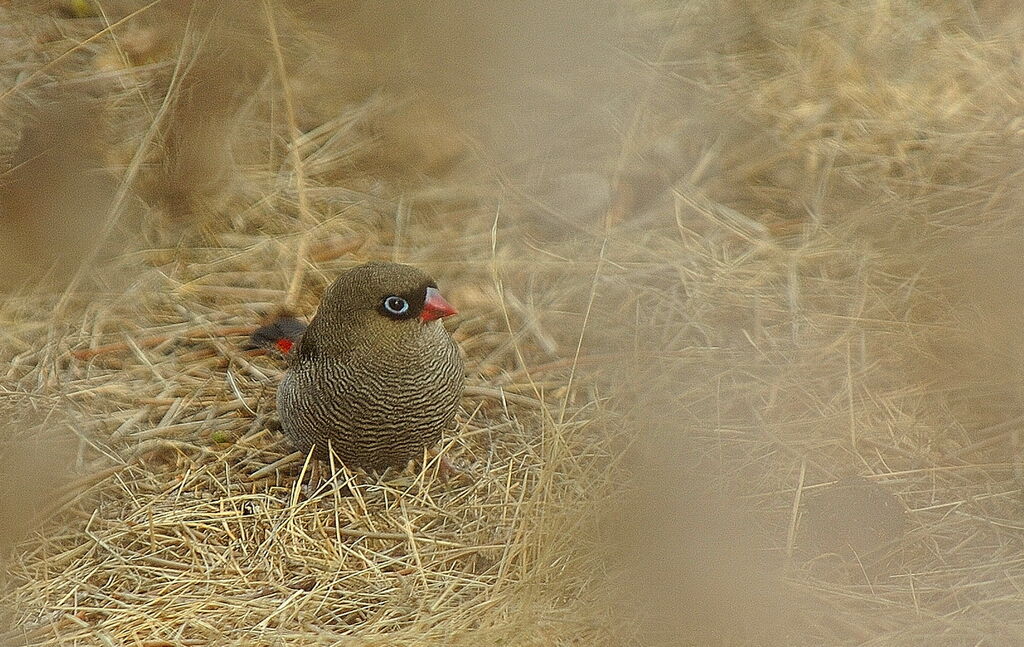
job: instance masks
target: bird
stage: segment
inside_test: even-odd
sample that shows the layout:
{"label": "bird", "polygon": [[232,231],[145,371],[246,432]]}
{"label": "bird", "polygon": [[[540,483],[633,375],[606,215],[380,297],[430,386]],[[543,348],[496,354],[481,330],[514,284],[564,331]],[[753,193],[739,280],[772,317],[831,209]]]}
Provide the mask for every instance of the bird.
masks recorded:
{"label": "bird", "polygon": [[377,471],[406,464],[437,443],[456,415],[465,382],[464,362],[458,345],[440,321],[458,312],[439,292],[436,282],[420,269],[404,264],[373,261],[346,270],[328,287],[309,326],[290,316],[283,316],[256,330],[250,338],[250,346],[272,347],[285,355],[289,365],[276,393],[279,427],[298,449],[326,462],[333,453],[346,467]]}
{"label": "bird", "polygon": [[268,322],[255,330],[250,336],[242,350],[274,349],[286,357],[301,337],[308,325],[296,318],[288,310],[282,310],[270,317]]}

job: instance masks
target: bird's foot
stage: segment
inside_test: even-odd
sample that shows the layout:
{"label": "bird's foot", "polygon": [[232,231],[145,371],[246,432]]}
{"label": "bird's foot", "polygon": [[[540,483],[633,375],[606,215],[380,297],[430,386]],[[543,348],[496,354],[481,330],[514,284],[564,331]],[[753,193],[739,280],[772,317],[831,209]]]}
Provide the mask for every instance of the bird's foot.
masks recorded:
{"label": "bird's foot", "polygon": [[469,476],[469,472],[458,467],[446,456],[442,455],[439,460],[439,467],[438,472],[442,479],[446,481],[451,480],[455,480],[464,476],[468,478]]}
{"label": "bird's foot", "polygon": [[465,470],[459,468],[444,454],[438,449],[431,449],[427,451],[427,459],[425,465],[429,464],[432,458],[437,458],[437,473],[442,481],[458,480],[461,476],[469,478],[469,473]]}

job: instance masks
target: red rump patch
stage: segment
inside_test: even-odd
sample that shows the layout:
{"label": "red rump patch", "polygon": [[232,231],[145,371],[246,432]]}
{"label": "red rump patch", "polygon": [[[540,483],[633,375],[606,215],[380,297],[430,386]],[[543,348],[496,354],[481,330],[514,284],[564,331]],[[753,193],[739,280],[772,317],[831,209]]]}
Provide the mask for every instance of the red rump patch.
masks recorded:
{"label": "red rump patch", "polygon": [[292,340],[285,338],[280,339],[276,340],[275,344],[278,350],[283,353],[289,353],[295,344]]}
{"label": "red rump patch", "polygon": [[246,350],[267,349],[276,350],[283,354],[289,353],[296,345],[306,329],[307,325],[299,320],[287,315],[278,315],[267,323],[255,329],[244,347]]}

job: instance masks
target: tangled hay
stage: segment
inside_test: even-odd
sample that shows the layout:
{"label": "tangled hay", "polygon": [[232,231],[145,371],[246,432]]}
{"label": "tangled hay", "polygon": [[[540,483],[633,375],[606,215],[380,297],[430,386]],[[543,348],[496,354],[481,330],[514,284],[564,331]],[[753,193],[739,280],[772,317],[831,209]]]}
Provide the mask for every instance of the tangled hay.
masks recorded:
{"label": "tangled hay", "polygon": [[[510,11],[454,2],[443,16],[429,3],[264,3],[234,7],[126,2],[0,5],[1,268],[11,279],[0,305],[2,620],[4,645],[612,644],[1015,645],[1024,633],[1019,435],[1021,430],[1020,141],[1019,18],[999,2],[739,2],[535,3]],[[456,425],[439,447],[464,473],[444,481],[435,457],[410,470],[375,475],[278,462],[292,447],[266,425],[283,367],[279,359],[240,350],[262,315],[283,306],[309,316],[325,286],[344,268],[373,257],[401,260],[429,269],[461,312],[452,328],[467,357],[468,387]]]}

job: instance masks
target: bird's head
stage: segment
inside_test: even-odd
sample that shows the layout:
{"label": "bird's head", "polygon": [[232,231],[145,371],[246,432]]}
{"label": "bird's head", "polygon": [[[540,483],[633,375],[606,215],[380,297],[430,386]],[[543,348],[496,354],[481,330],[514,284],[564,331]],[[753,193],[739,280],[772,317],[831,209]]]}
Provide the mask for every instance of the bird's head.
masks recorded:
{"label": "bird's head", "polygon": [[427,274],[412,266],[388,262],[371,262],[353,268],[340,275],[325,293],[309,329],[314,332],[313,344],[319,343],[346,346],[362,343],[387,344],[423,333],[424,327],[440,325],[439,320],[457,313],[454,307],[442,297],[434,280]]}

